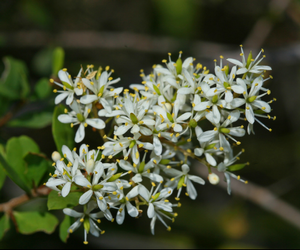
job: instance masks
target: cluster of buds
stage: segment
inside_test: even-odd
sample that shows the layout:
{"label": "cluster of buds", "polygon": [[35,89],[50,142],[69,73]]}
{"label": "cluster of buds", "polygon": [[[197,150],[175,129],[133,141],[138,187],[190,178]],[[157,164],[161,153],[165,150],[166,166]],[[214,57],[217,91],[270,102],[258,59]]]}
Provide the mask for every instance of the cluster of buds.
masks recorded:
{"label": "cluster of buds", "polygon": [[[88,233],[97,236],[103,232],[98,225],[101,217],[122,224],[127,213],[132,217],[140,217],[146,208],[151,230],[153,234],[157,218],[170,231],[169,220],[173,222],[178,214],[172,208],[182,206],[179,202],[182,192],[193,200],[198,196],[194,183],[203,185],[205,181],[199,176],[190,174],[190,169],[197,174],[197,164],[192,164],[193,159],[201,162],[208,170],[208,179],[211,184],[218,184],[220,178],[212,172],[212,168],[224,174],[230,195],[230,177],[245,182],[232,172],[242,169],[246,164],[235,164],[243,150],[234,155],[232,148],[242,143],[236,139],[244,136],[246,132],[254,134],[254,124],[259,124],[271,131],[268,127],[261,122],[261,118],[276,119],[268,114],[271,110],[270,103],[262,100],[264,96],[270,94],[270,90],[263,87],[263,83],[273,77],[264,75],[271,67],[261,65],[263,49],[253,60],[251,51],[246,59],[241,45],[241,61],[234,59],[226,59],[234,66],[224,65],[222,55],[218,64],[216,59],[213,74],[199,63],[194,65],[195,58],[190,57],[182,61],[180,52],[176,62],[172,61],[170,52],[168,60],[163,60],[164,65],[154,65],[151,73],[147,75],[141,70],[142,84],[131,84],[130,89],[116,88],[111,86],[121,80],[111,76],[114,71],[109,68],[95,70],[91,64],[85,70],[81,69],[74,80],[65,68],[58,73],[60,83],[51,81],[61,87],[55,100],[56,105],[65,100],[71,111],[67,110],[57,118],[61,123],[70,123],[71,127],[79,125],[75,137],[75,143],[84,141],[86,127],[90,126],[101,135],[103,144],[96,149],[90,150],[87,144],[80,145],[79,154],[64,145],[62,149],[63,157],[57,152],[53,153],[55,172],[46,184],[64,197],[68,196],[72,187],[72,192],[82,193],[78,203],[84,208],[82,213],[69,208],[63,210],[65,214],[77,218],[76,222],[70,226],[69,232],[73,232],[83,223],[85,235],[84,244]],[[174,202],[169,201],[174,189],[178,190]],[[204,131],[209,125],[211,129]],[[92,212],[97,208],[99,212]]]}

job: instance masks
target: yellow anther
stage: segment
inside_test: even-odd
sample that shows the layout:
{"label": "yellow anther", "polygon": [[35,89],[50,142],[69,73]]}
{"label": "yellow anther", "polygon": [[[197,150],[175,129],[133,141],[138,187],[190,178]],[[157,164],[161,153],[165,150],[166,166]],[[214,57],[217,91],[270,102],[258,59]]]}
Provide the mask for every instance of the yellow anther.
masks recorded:
{"label": "yellow anther", "polygon": [[99,219],[96,220],[98,221],[96,222],[101,223],[101,220]]}
{"label": "yellow anther", "polygon": [[66,88],[67,87],[63,86],[63,89],[66,90]]}
{"label": "yellow anther", "polygon": [[111,159],[114,157],[111,155],[109,155],[108,158]]}
{"label": "yellow anther", "polygon": [[71,229],[70,228],[69,233],[73,233],[73,230]]}
{"label": "yellow anther", "polygon": [[85,122],[84,127],[87,127],[89,125],[86,123]]}
{"label": "yellow anther", "polygon": [[56,166],[54,165],[57,163],[53,162],[52,166]]}
{"label": "yellow anther", "polygon": [[190,195],[186,192],[185,195],[188,196]]}
{"label": "yellow anther", "polygon": [[151,182],[152,186],[155,187],[157,185],[153,182]]}
{"label": "yellow anther", "polygon": [[143,124],[145,122],[143,121],[139,121],[139,124]]}
{"label": "yellow anther", "polygon": [[270,127],[269,131],[271,132],[272,130]]}
{"label": "yellow anther", "polygon": [[115,191],[111,194],[116,195],[118,193]]}
{"label": "yellow anther", "polygon": [[103,199],[102,195],[100,198],[99,196],[99,200],[103,200]]}
{"label": "yellow anther", "polygon": [[56,178],[57,176],[57,174],[54,174],[53,177]]}
{"label": "yellow anther", "polygon": [[218,148],[222,151],[225,149],[222,147]]}
{"label": "yellow anther", "polygon": [[209,110],[210,106],[209,105],[206,106]]}
{"label": "yellow anther", "polygon": [[84,220],[82,217],[80,220],[81,224]]}
{"label": "yellow anther", "polygon": [[62,70],[66,72],[67,70],[67,68],[63,68]]}
{"label": "yellow anther", "polygon": [[161,61],[163,62],[161,63],[166,63],[168,61],[165,59]]}
{"label": "yellow anther", "polygon": [[179,137],[181,135],[178,133],[177,132],[176,137]]}
{"label": "yellow anther", "polygon": [[91,185],[87,185],[88,188],[92,188],[92,186]]}
{"label": "yellow anther", "polygon": [[171,178],[171,181],[174,181],[175,179],[176,178]]}
{"label": "yellow anther", "polygon": [[189,153],[191,153],[193,152],[189,149],[185,150]]}
{"label": "yellow anther", "polygon": [[186,142],[191,142],[192,139],[190,138],[186,140],[188,141]]}
{"label": "yellow anther", "polygon": [[227,119],[230,120],[231,118],[230,114]]}
{"label": "yellow anther", "polygon": [[246,92],[246,91],[244,91],[243,93],[245,96]]}
{"label": "yellow anther", "polygon": [[169,169],[171,169],[171,166],[169,165],[166,167]]}
{"label": "yellow anther", "polygon": [[141,148],[145,145],[143,144],[139,144],[138,147]]}
{"label": "yellow anther", "polygon": [[242,143],[239,141],[237,141],[236,144],[239,145]]}
{"label": "yellow anther", "polygon": [[60,161],[64,161],[64,158],[61,158]]}
{"label": "yellow anther", "polygon": [[54,89],[53,92],[56,93],[57,93],[57,89]]}
{"label": "yellow anther", "polygon": [[217,131],[218,130],[216,126],[214,129],[214,131]]}
{"label": "yellow anther", "polygon": [[167,231],[171,231],[171,227],[169,226],[167,229]]}
{"label": "yellow anther", "polygon": [[128,156],[125,156],[124,158],[125,162],[128,158]]}
{"label": "yellow anther", "polygon": [[175,200],[179,201],[181,199],[179,197],[175,197]]}
{"label": "yellow anther", "polygon": [[133,167],[137,168],[136,167],[138,166],[134,163],[133,162]]}

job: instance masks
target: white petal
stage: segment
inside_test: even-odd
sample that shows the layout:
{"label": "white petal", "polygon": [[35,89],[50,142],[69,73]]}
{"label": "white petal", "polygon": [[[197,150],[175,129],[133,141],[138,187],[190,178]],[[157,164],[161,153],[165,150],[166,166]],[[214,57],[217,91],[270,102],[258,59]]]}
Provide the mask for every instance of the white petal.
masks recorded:
{"label": "white petal", "polygon": [[97,129],[101,129],[105,128],[105,122],[102,120],[98,118],[95,118],[91,119],[86,119],[86,123],[91,126]]}
{"label": "white petal", "polygon": [[125,208],[124,204],[119,208],[123,210],[120,211],[122,212],[118,211],[116,216],[116,220],[119,225],[123,224],[125,217],[125,213],[124,206]]}
{"label": "white petal", "polygon": [[160,141],[157,136],[154,136],[153,139],[154,151],[156,155],[161,155],[162,151],[162,145]]}
{"label": "white petal", "polygon": [[72,163],[74,162],[74,159],[71,151],[67,146],[63,145],[62,150],[63,155],[66,155],[66,157],[68,160],[69,161]]}
{"label": "white petal", "polygon": [[85,128],[83,124],[80,124],[78,129],[77,130],[75,137],[75,142],[78,143],[82,141],[84,139],[85,135]]}
{"label": "white petal", "polygon": [[139,193],[146,201],[149,201],[150,197],[150,194],[147,188],[146,189],[143,185],[139,185],[138,187]]}
{"label": "white petal", "polygon": [[81,176],[77,176],[74,178],[74,182],[78,185],[80,186],[87,187],[89,184],[91,187],[91,183],[82,175],[83,176],[79,175]]}
{"label": "white petal", "polygon": [[192,181],[202,185],[206,184],[205,183],[205,181],[201,178],[197,176],[193,175],[189,175],[188,178],[189,179]]}
{"label": "white petal", "polygon": [[186,182],[187,188],[187,193],[188,193],[190,198],[194,200],[195,200],[197,196],[197,192],[191,181],[188,179],[187,180],[187,184]]}
{"label": "white petal", "polygon": [[67,96],[66,104],[69,105],[72,103],[74,97],[74,93],[69,93],[68,98]]}
{"label": "white petal", "polygon": [[99,98],[95,95],[84,95],[86,96],[82,96],[80,99],[80,102],[84,104],[89,104],[97,100]]}
{"label": "white petal", "polygon": [[72,209],[68,208],[64,208],[63,210],[64,214],[65,214],[72,217],[79,217],[83,216],[83,213],[80,213]]}
{"label": "white petal", "polygon": [[126,202],[126,206],[128,214],[132,217],[137,217],[139,213],[136,207],[133,206],[130,202]]}
{"label": "white petal", "polygon": [[149,218],[153,218],[153,217],[155,214],[154,205],[151,203],[150,202],[147,210],[148,219]]}
{"label": "white petal", "polygon": [[216,166],[217,163],[213,156],[208,153],[205,153],[205,156],[208,163],[213,166]]}
{"label": "white petal", "polygon": [[62,114],[58,116],[58,120],[62,123],[72,123],[77,121],[77,119],[69,115],[65,114]]}
{"label": "white petal", "polygon": [[68,92],[64,92],[56,96],[55,100],[55,104],[57,104],[64,100],[68,95],[69,93]]}
{"label": "white petal", "polygon": [[71,182],[67,182],[64,186],[61,193],[63,198],[64,197],[65,197],[69,194],[71,186]]}
{"label": "white petal", "polygon": [[139,183],[143,181],[142,180],[141,174],[136,174],[132,179],[135,183]]}
{"label": "white petal", "polygon": [[91,190],[86,191],[83,195],[82,194],[79,200],[79,204],[83,205],[87,203],[91,198],[93,194],[93,191]]}

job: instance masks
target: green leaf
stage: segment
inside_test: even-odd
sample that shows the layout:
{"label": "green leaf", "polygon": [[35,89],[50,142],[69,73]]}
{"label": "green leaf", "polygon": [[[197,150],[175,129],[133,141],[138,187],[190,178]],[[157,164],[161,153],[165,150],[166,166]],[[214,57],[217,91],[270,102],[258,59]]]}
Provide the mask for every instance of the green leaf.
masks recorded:
{"label": "green leaf", "polygon": [[55,76],[57,76],[59,71],[60,70],[62,69],[64,62],[64,50],[60,47],[56,47],[53,52],[52,67],[52,74]]}
{"label": "green leaf", "polygon": [[22,61],[15,59],[11,57],[5,57],[4,59],[5,69],[2,75],[2,78],[0,82],[0,95],[2,95],[13,100],[24,98],[29,94],[30,89],[29,84],[27,80],[27,70],[26,66]]}
{"label": "green leaf", "polygon": [[9,218],[7,214],[5,214],[5,216],[4,214],[0,220],[0,240],[1,240],[6,232],[7,231],[11,228],[10,227]]}
{"label": "green leaf", "polygon": [[26,175],[26,176],[30,183],[32,183],[32,181],[35,185],[35,187],[39,187],[42,183],[40,182],[44,179],[43,178],[48,171],[49,167],[51,165],[50,161],[46,160],[41,154],[33,154],[29,152],[24,158],[25,161],[27,165],[28,171]]}
{"label": "green leaf", "polygon": [[35,86],[34,91],[36,95],[39,99],[42,99],[50,95],[51,91],[51,87],[49,83],[49,79],[45,78],[42,78],[37,82]]}
{"label": "green leaf", "polygon": [[237,171],[242,169],[248,164],[246,163],[242,164],[237,164],[229,166],[228,169],[230,171]]}
{"label": "green leaf", "polygon": [[45,111],[38,113],[34,112],[28,113],[24,115],[19,118],[14,119],[7,123],[8,126],[13,127],[22,127],[38,129],[39,128],[43,128],[51,124],[52,122],[52,112]]}
{"label": "green leaf", "polygon": [[7,174],[11,179],[12,180],[22,189],[27,193],[30,194],[31,192],[30,188],[25,177],[25,175],[19,175],[17,171],[9,165],[3,155],[0,152],[0,162],[3,167],[5,170]]}
{"label": "green leaf", "polygon": [[60,225],[59,230],[59,236],[62,241],[66,243],[69,236],[68,228],[71,226],[71,217],[70,217],[66,215],[64,219]]}
{"label": "green leaf", "polygon": [[65,197],[59,196],[57,191],[52,190],[49,195],[47,205],[49,210],[53,210],[62,209],[67,207],[71,208],[78,205],[79,203],[79,199],[82,194],[83,193],[77,192],[70,192],[67,197]]}
{"label": "green leaf", "polygon": [[24,159],[24,158],[29,152],[34,153],[39,153],[39,148],[37,144],[30,138],[26,136],[22,136],[18,137],[14,137],[10,139],[7,143],[6,148],[6,158],[5,165],[1,162],[13,181],[23,189],[30,192],[30,188],[32,188],[32,182],[31,178],[27,178],[28,168]]}
{"label": "green leaf", "polygon": [[64,105],[60,104],[60,105],[55,107],[53,115],[52,126],[52,132],[57,149],[61,154],[61,150],[63,145],[65,145],[69,147],[69,148],[73,148],[74,146],[74,130],[68,124],[64,124],[58,121],[58,117],[60,114],[64,114],[64,109],[66,108]]}
{"label": "green leaf", "polygon": [[[4,168],[0,162],[0,189],[1,189],[5,181],[6,177],[6,173]],[[1,143],[0,145],[0,154],[1,154],[5,157],[4,147]]]}
{"label": "green leaf", "polygon": [[47,212],[43,213],[41,213],[36,211],[33,211],[29,212],[13,212],[13,214],[16,220],[18,227],[20,233],[25,234],[31,234],[40,231],[42,231],[49,234],[53,233],[55,229],[59,222],[57,218],[53,215]]}

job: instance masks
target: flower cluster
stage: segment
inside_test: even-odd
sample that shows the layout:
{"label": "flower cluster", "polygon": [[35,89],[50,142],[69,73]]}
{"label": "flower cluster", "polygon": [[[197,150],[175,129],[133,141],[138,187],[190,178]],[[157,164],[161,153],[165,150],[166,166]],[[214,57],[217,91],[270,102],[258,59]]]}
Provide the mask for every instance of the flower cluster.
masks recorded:
{"label": "flower cluster", "polygon": [[[269,78],[266,73],[272,67],[261,65],[263,49],[253,60],[251,51],[246,59],[241,45],[241,61],[234,59],[227,59],[232,65],[224,64],[222,55],[218,64],[216,59],[213,74],[199,63],[195,65],[194,58],[190,57],[182,61],[180,52],[176,62],[172,61],[170,52],[168,60],[163,60],[163,65],[154,65],[151,73],[147,75],[141,70],[142,84],[130,84],[130,89],[114,88],[113,84],[120,82],[119,78],[115,79],[111,76],[114,71],[109,68],[94,70],[93,65],[89,65],[85,71],[81,69],[74,80],[65,68],[58,73],[60,82],[53,82],[61,88],[55,100],[56,105],[64,100],[70,109],[65,109],[65,114],[59,115],[58,120],[63,123],[70,123],[71,127],[79,125],[74,139],[76,143],[83,142],[85,135],[85,128],[89,125],[100,132],[102,145],[95,149],[90,150],[87,144],[81,144],[78,154],[64,145],[62,149],[63,157],[57,152],[53,153],[55,171],[46,184],[65,198],[72,192],[80,192],[79,205],[83,206],[82,213],[69,208],[63,210],[65,214],[79,219],[68,228],[71,233],[83,223],[85,235],[85,242],[88,232],[98,237],[103,231],[98,226],[101,217],[122,224],[127,214],[132,217],[142,216],[144,210],[151,221],[150,227],[153,234],[157,218],[170,231],[168,220],[173,222],[178,214],[172,210],[181,205],[178,201],[182,193],[195,200],[198,195],[194,184],[205,184],[204,180],[199,176],[190,174],[190,170],[197,175],[197,166],[192,165],[192,160],[198,160],[208,168],[208,179],[211,184],[218,184],[219,178],[211,169],[224,173],[230,195],[230,177],[245,182],[232,172],[242,169],[246,164],[235,164],[243,150],[234,157],[233,148],[241,144],[239,140],[246,132],[254,134],[254,124],[259,124],[271,131],[268,127],[261,122],[261,118],[276,119],[269,115],[272,101],[263,101],[264,96],[271,93],[263,85]],[[169,200],[175,188],[177,190],[174,202]]]}

